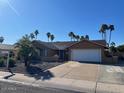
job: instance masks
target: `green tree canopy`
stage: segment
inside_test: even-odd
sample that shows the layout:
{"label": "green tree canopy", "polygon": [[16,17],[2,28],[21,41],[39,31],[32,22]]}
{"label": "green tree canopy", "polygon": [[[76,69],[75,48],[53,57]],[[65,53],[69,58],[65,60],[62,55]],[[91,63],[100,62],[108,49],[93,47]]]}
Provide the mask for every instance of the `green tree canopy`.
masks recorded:
{"label": "green tree canopy", "polygon": [[52,42],[55,38],[56,37],[52,34],[50,37],[50,38]]}
{"label": "green tree canopy", "polygon": [[49,32],[46,33],[48,39],[48,43],[51,36],[51,33]]}
{"label": "green tree canopy", "polygon": [[85,38],[86,37],[82,36],[80,37],[80,41],[84,40]]}
{"label": "green tree canopy", "polygon": [[124,45],[121,45],[117,47],[118,51],[123,52],[124,52]]}
{"label": "green tree canopy", "polygon": [[86,35],[85,38],[87,40],[89,40],[89,35]]}
{"label": "green tree canopy", "polygon": [[22,57],[25,63],[25,65],[27,68],[30,64],[30,61],[29,63],[31,56],[34,54],[32,53],[36,53],[35,50],[35,48],[32,43],[30,35],[25,34],[27,35],[24,36],[15,44],[17,49],[18,49],[18,55],[21,56],[21,59]]}
{"label": "green tree canopy", "polygon": [[0,38],[0,43],[3,43],[4,39],[4,37],[2,35]]}
{"label": "green tree canopy", "polygon": [[80,40],[80,36],[78,35],[76,35],[75,38],[78,42]]}
{"label": "green tree canopy", "polygon": [[37,30],[34,31],[34,33],[37,40],[37,37],[39,33],[39,31]]}

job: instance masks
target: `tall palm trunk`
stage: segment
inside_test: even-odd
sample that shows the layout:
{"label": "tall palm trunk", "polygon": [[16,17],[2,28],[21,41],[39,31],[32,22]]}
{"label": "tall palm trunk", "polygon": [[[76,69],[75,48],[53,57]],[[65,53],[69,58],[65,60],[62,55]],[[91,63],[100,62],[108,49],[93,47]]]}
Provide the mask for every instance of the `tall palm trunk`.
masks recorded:
{"label": "tall palm trunk", "polygon": [[48,38],[48,43],[49,41],[49,36]]}
{"label": "tall palm trunk", "polygon": [[107,43],[107,35],[105,31],[104,33],[104,38]]}
{"label": "tall palm trunk", "polygon": [[73,38],[71,35],[71,42]]}
{"label": "tall palm trunk", "polygon": [[102,32],[102,39],[104,39],[104,34]]}
{"label": "tall palm trunk", "polygon": [[75,40],[74,39],[73,35],[72,37],[71,35],[71,41]]}
{"label": "tall palm trunk", "polygon": [[37,39],[37,34],[36,36],[36,41]]}
{"label": "tall palm trunk", "polygon": [[24,60],[25,66],[27,69],[30,65],[30,62],[29,62],[28,58],[26,58]]}
{"label": "tall palm trunk", "polygon": [[109,45],[110,47],[111,37],[111,32],[110,30],[109,41]]}

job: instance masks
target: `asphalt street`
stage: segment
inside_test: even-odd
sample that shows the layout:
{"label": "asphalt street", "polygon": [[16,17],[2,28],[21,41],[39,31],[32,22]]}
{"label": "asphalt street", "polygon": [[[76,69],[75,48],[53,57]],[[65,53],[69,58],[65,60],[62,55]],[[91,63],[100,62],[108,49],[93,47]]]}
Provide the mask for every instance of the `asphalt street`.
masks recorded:
{"label": "asphalt street", "polygon": [[36,87],[28,85],[16,84],[15,83],[3,82],[0,81],[0,93],[83,93],[81,92],[73,91],[58,89],[52,88],[40,87]]}

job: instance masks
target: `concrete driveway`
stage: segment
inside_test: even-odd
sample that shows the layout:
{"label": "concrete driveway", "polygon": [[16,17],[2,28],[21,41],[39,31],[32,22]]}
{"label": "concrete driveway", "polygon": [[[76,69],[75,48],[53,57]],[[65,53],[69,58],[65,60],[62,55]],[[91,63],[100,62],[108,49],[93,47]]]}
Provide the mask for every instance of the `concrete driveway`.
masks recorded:
{"label": "concrete driveway", "polygon": [[83,80],[92,81],[96,82],[96,81],[100,83],[104,83],[117,84],[124,84],[124,66],[117,66],[107,65],[95,64],[85,63],[81,63],[73,61],[70,61],[62,65],[55,67],[51,69],[49,69],[51,73],[52,72],[55,77],[64,78],[70,79]]}
{"label": "concrete driveway", "polygon": [[81,80],[96,81],[97,79],[98,73],[99,65],[93,64],[79,63],[80,62],[69,61],[69,62],[59,66],[55,67],[51,69],[49,69],[50,73],[51,71],[55,77],[64,78],[72,79]]}
{"label": "concrete driveway", "polygon": [[117,84],[124,84],[124,66],[115,66],[105,65],[101,65],[100,67],[100,71],[99,75],[98,82],[106,83]]}

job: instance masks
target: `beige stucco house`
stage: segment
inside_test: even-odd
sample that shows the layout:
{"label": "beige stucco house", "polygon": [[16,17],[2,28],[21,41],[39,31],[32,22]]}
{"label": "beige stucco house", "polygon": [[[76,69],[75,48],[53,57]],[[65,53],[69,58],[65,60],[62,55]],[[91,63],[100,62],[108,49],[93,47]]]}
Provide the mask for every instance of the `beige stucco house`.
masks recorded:
{"label": "beige stucco house", "polygon": [[8,54],[8,52],[14,52],[15,51],[14,46],[15,45],[5,44],[0,44],[0,54],[1,56],[5,54]]}

